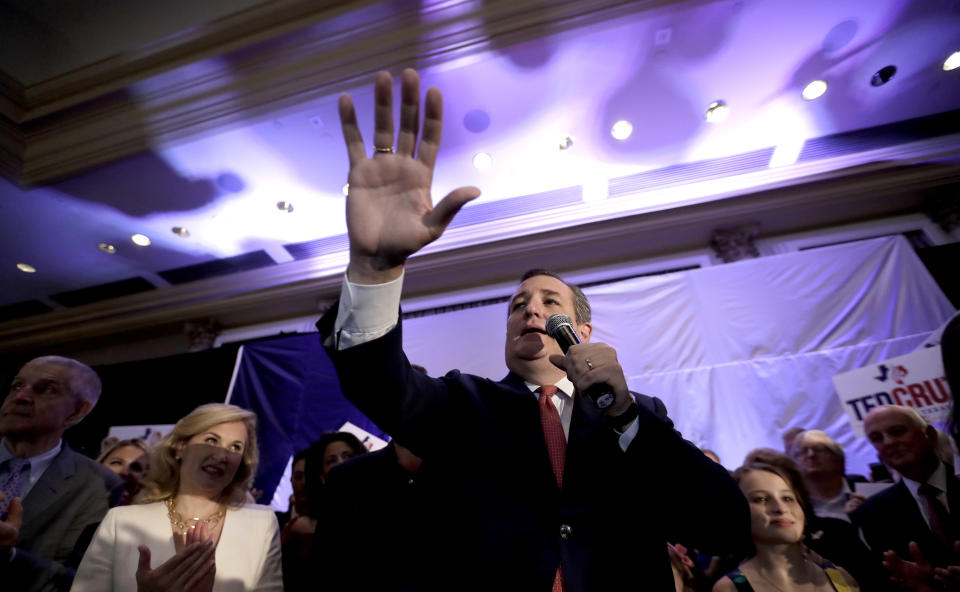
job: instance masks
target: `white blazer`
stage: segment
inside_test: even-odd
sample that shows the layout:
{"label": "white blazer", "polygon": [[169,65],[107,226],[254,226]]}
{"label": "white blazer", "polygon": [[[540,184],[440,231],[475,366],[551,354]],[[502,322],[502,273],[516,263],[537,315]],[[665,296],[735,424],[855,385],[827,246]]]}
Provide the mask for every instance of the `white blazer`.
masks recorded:
{"label": "white blazer", "polygon": [[[106,514],[80,564],[70,592],[137,592],[136,573],[139,561],[138,545],[144,544],[151,550],[151,567],[156,568],[175,554],[173,535],[165,503],[158,502],[149,504],[115,507]],[[216,573],[213,592],[282,592],[281,550],[277,520],[270,506],[248,505],[237,509],[230,509],[226,513],[220,538],[215,553]]]}

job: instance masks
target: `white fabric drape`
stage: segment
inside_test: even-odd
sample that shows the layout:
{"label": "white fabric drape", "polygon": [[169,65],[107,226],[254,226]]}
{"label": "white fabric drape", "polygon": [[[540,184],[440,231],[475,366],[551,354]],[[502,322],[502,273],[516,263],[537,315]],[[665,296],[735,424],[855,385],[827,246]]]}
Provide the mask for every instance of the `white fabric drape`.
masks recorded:
{"label": "white fabric drape", "polygon": [[[616,349],[631,389],[662,398],[677,426],[688,440],[716,450],[727,468],[736,468],[749,450],[762,446],[782,449],[781,433],[791,426],[824,429],[846,449],[848,472],[867,473],[867,464],[876,460],[875,452],[866,440],[854,437],[830,379],[835,374],[911,351],[955,311],[904,238],[888,237],[671,274],[620,281],[586,289],[594,311],[594,339],[608,343]],[[410,361],[424,365],[433,376],[453,368],[497,379],[504,375],[503,348],[506,304],[497,304],[406,320],[403,341]]]}

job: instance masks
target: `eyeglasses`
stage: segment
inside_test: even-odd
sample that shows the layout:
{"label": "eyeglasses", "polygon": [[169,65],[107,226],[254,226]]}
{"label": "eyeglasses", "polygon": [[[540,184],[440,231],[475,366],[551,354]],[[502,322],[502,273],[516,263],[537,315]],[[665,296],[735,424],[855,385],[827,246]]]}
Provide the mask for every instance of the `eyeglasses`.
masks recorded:
{"label": "eyeglasses", "polygon": [[827,454],[832,454],[832,450],[828,447],[824,445],[811,445],[809,446],[803,446],[794,449],[793,454],[794,457],[803,457],[810,453],[820,456]]}

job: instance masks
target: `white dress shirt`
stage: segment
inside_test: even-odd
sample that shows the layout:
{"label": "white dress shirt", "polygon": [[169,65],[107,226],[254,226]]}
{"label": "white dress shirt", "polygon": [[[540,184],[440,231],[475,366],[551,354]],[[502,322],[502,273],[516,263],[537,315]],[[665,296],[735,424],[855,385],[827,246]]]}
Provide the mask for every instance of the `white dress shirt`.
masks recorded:
{"label": "white dress shirt", "polygon": [[846,503],[850,498],[852,491],[847,482],[846,477],[842,481],[842,487],[841,492],[838,496],[826,501],[814,499],[811,500],[814,512],[818,517],[839,519],[847,522],[851,521],[845,510]]}
{"label": "white dress shirt", "polygon": [[[21,484],[20,498],[25,499],[27,495],[38,481],[62,449],[62,440],[58,440],[56,446],[52,449],[27,459],[30,464],[26,478]],[[5,443],[0,447],[0,464],[9,459],[14,458],[14,454],[8,449]]]}

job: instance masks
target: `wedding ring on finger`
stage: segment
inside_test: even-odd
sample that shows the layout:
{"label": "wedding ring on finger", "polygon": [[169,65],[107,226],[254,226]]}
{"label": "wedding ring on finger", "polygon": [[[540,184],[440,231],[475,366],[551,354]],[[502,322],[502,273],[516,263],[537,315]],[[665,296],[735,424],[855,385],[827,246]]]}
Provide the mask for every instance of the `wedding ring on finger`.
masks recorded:
{"label": "wedding ring on finger", "polygon": [[392,147],[381,147],[375,146],[373,151],[377,154],[392,154],[394,151]]}
{"label": "wedding ring on finger", "polygon": [[594,368],[593,364],[592,363],[589,359],[586,359],[585,362],[589,370],[593,370]]}

